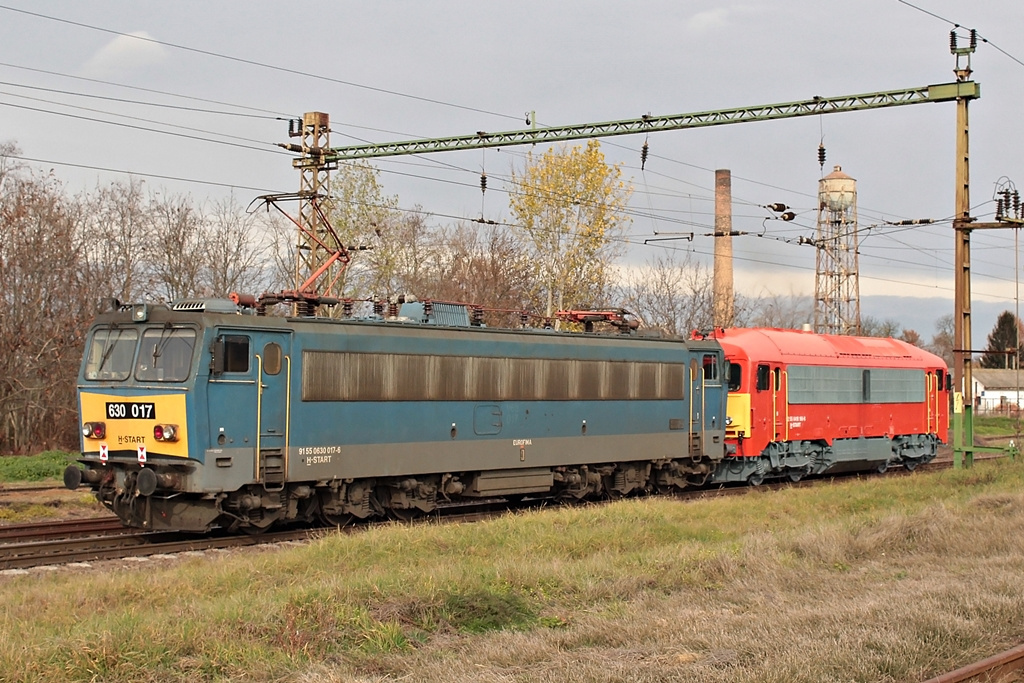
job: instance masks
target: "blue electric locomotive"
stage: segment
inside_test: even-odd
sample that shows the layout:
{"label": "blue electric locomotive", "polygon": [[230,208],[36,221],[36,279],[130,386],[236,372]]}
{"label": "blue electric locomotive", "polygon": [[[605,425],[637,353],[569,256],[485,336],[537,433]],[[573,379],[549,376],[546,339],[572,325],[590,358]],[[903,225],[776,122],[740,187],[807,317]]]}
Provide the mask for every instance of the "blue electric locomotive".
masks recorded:
{"label": "blue electric locomotive", "polygon": [[463,499],[609,496],[706,483],[725,455],[725,394],[722,350],[717,342],[647,336],[624,324],[620,334],[571,333],[540,329],[483,328],[465,305],[406,302],[397,316],[341,319],[308,316],[276,317],[222,298],[159,304],[112,305],[90,328],[78,383],[82,430],[81,467],[73,465],[64,473],[69,489],[85,484],[130,527],[203,531],[216,527],[257,531],[278,523],[319,519],[332,524],[381,515],[407,516]]}

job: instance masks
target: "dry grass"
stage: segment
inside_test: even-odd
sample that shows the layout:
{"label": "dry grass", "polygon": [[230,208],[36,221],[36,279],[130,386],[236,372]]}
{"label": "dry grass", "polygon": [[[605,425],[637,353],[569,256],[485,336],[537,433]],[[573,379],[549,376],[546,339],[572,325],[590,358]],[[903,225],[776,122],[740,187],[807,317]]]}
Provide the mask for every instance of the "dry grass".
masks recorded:
{"label": "dry grass", "polygon": [[0,680],[136,680],[439,681],[917,681],[1024,641],[1024,590],[1019,589],[1024,557],[1024,474],[1020,465],[984,462],[971,471],[924,474],[686,504],[670,500],[636,500],[600,508],[547,510],[466,526],[390,527],[348,537],[328,537],[301,547],[188,559],[149,569],[41,573],[0,580]]}

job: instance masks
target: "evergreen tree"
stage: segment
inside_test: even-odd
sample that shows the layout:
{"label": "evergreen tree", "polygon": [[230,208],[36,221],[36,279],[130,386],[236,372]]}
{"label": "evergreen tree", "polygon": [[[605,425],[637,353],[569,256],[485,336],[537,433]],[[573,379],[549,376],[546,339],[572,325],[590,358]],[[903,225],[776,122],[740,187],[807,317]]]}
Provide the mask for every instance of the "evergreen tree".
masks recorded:
{"label": "evergreen tree", "polygon": [[[1009,311],[1004,311],[998,318],[994,329],[988,336],[988,344],[985,351],[980,360],[980,364],[982,368],[1004,369],[1017,367],[1021,357],[1024,353],[1024,344],[1018,344],[1024,335],[1019,334],[1019,323],[1015,315]],[[1015,360],[1013,350],[1016,347],[1017,351]]]}

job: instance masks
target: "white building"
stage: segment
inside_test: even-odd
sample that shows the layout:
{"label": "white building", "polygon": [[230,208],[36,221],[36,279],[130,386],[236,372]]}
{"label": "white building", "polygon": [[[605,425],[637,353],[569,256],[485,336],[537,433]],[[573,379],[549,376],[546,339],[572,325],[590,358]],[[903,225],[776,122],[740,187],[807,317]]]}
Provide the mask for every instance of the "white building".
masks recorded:
{"label": "white building", "polygon": [[1024,369],[972,369],[972,392],[975,399],[975,411],[979,414],[1008,414],[1024,407]]}

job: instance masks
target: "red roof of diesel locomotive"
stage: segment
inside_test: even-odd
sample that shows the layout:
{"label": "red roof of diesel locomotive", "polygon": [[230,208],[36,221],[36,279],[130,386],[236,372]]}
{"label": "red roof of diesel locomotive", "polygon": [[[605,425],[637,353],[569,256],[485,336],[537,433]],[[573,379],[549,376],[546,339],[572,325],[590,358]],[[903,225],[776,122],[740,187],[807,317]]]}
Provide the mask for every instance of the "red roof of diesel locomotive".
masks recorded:
{"label": "red roof of diesel locomotive", "polygon": [[785,363],[795,363],[863,366],[866,362],[881,367],[944,367],[945,363],[940,357],[903,341],[890,338],[858,337],[835,335],[825,335],[802,331],[773,328],[730,328],[725,330],[717,330],[711,336],[720,342],[727,358],[746,358],[759,361],[773,361]]}

